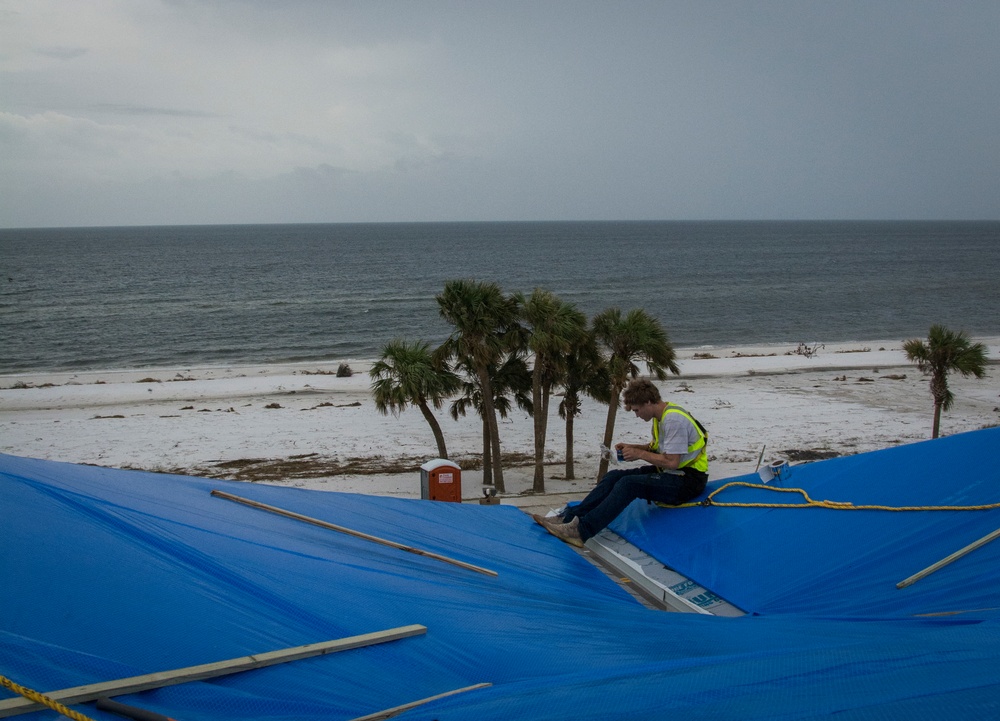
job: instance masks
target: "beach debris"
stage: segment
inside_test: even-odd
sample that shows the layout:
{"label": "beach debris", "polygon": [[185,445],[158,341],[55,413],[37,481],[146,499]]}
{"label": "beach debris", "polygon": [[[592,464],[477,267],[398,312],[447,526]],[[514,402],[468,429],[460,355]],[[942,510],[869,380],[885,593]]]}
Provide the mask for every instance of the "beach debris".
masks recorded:
{"label": "beach debris", "polygon": [[795,350],[789,351],[785,355],[799,355],[807,358],[811,358],[818,355],[819,350],[825,348],[825,344],[815,344],[811,345],[801,342]]}
{"label": "beach debris", "polygon": [[37,385],[31,382],[17,381],[9,388],[17,390],[36,388],[49,388],[58,386],[55,383],[48,382]]}
{"label": "beach debris", "polygon": [[809,449],[787,449],[779,452],[790,461],[795,462],[805,462],[821,460],[825,460],[838,457],[843,454],[831,450]]}
{"label": "beach debris", "polygon": [[275,402],[263,406],[265,407],[263,408],[270,409],[281,409],[282,407],[279,403]]}

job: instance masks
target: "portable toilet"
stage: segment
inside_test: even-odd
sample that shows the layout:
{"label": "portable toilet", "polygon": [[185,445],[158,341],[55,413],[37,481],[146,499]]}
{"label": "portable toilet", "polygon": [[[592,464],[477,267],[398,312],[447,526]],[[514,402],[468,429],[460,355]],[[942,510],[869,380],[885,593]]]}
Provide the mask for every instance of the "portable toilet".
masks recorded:
{"label": "portable toilet", "polygon": [[458,465],[448,459],[435,459],[424,463],[421,467],[421,499],[462,503],[461,479],[461,470]]}

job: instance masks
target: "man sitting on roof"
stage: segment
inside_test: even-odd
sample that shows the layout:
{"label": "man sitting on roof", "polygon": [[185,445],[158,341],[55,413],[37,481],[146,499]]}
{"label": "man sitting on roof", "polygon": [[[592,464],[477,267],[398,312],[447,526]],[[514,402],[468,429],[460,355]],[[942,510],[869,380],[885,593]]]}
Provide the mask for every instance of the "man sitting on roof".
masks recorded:
{"label": "man sitting on roof", "polygon": [[708,478],[707,433],[701,425],[681,407],[662,400],[658,389],[649,379],[635,379],[623,392],[625,411],[632,411],[643,421],[652,421],[653,441],[647,445],[617,443],[618,456],[626,461],[643,461],[654,464],[608,472],[582,502],[567,509],[562,516],[544,517],[536,514],[532,517],[551,533],[567,543],[582,547],[586,541],[606,527],[636,498],[672,505],[684,503],[700,495],[705,488]]}

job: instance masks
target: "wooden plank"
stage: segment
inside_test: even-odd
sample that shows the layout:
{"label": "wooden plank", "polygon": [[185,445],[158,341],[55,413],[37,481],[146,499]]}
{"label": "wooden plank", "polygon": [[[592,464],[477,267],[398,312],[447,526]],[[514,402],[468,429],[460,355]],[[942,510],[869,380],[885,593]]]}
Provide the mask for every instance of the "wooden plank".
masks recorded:
{"label": "wooden plank", "polygon": [[[283,663],[401,639],[426,633],[426,626],[416,624],[334,640],[299,646],[211,663],[53,691],[43,694],[63,704],[83,703],[101,698],[130,694],[198,680],[203,680]],[[46,707],[21,697],[0,701],[0,718],[41,710]]]}
{"label": "wooden plank", "polygon": [[470,686],[454,690],[419,700],[352,719],[350,721],[381,721],[392,717],[418,706],[437,700],[461,693],[469,691],[492,686],[492,683],[481,683]]}
{"label": "wooden plank", "polygon": [[985,536],[926,568],[896,584],[897,588],[900,589],[907,587],[942,568],[974,550],[986,544],[1000,536],[1000,528]]}
{"label": "wooden plank", "polygon": [[408,552],[451,564],[489,576],[498,576],[497,572],[431,552],[412,547],[304,515],[242,497],[217,490],[213,490],[210,495],[232,501],[321,527]]}

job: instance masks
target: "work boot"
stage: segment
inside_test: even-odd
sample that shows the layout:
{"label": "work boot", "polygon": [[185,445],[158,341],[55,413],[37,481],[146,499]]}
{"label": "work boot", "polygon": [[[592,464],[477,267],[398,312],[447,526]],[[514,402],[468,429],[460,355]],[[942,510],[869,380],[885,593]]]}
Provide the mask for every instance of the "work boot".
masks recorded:
{"label": "work boot", "polygon": [[539,514],[531,514],[531,516],[535,521],[535,522],[544,527],[548,525],[560,525],[565,523],[565,520],[560,516],[543,516]]}
{"label": "work boot", "polygon": [[545,528],[553,535],[565,542],[569,544],[581,548],[585,546],[579,530],[579,517],[574,517],[571,522],[560,524],[545,524]]}

